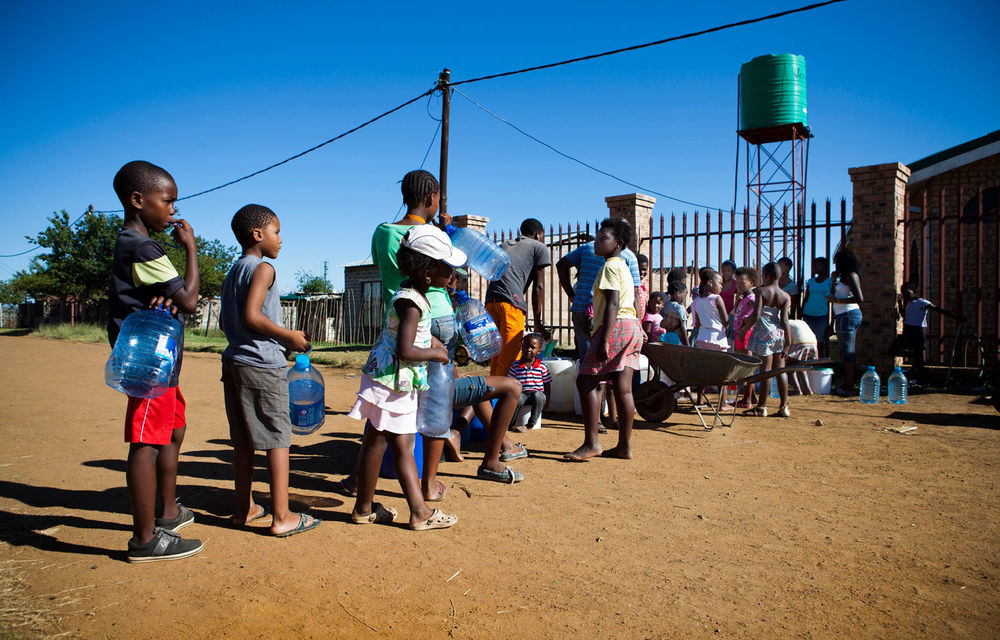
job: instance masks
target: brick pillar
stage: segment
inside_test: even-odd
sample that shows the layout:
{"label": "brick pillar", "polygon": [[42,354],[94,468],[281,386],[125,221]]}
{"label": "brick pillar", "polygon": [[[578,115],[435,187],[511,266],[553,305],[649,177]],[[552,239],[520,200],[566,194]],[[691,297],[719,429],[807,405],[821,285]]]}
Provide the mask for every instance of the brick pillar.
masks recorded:
{"label": "brick pillar", "polygon": [[860,264],[860,275],[865,302],[862,306],[864,323],[857,335],[858,375],[863,373],[862,367],[873,364],[882,379],[886,380],[892,369],[900,362],[887,353],[890,343],[901,329],[901,320],[897,318],[896,306],[897,294],[904,280],[904,244],[903,225],[906,188],[910,174],[909,168],[899,162],[848,169],[853,185],[853,210],[849,246],[857,254]]}
{"label": "brick pillar", "polygon": [[649,233],[652,211],[656,198],[642,194],[635,193],[625,195],[605,197],[609,212],[609,216],[613,218],[624,218],[633,226],[634,237],[628,248],[637,254],[642,253],[649,255],[651,244]]}
{"label": "brick pillar", "polygon": [[[470,271],[470,276],[466,278],[459,277],[458,289],[467,291],[470,297],[476,298],[480,300],[484,299],[487,283],[484,279],[473,271]],[[454,226],[461,228],[468,227],[486,235],[486,229],[489,219],[488,217],[473,215],[458,215],[453,217],[453,222]]]}

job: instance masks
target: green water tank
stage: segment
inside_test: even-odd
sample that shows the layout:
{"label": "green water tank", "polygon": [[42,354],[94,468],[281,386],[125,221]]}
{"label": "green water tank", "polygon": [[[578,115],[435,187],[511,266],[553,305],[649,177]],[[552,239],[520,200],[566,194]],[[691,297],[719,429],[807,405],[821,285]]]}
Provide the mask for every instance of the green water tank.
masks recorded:
{"label": "green water tank", "polygon": [[758,56],[740,67],[740,130],[744,131],[798,123],[808,127],[806,81],[806,64],[803,56],[794,54]]}

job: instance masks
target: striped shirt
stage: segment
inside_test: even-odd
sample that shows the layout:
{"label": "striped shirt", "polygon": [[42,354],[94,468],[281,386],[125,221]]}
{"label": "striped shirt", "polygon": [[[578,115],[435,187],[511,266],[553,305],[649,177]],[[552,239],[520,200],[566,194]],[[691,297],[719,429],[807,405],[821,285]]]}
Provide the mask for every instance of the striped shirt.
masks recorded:
{"label": "striped shirt", "polygon": [[522,385],[522,392],[537,391],[544,391],[544,384],[551,382],[552,378],[545,364],[540,359],[536,358],[533,363],[523,363],[517,360],[510,368],[507,375],[518,380]]}

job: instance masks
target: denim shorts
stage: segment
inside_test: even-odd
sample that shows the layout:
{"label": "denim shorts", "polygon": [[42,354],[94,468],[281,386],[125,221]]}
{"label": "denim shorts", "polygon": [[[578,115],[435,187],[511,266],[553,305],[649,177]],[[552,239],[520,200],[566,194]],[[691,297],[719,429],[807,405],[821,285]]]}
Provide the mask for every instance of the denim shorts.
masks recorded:
{"label": "denim shorts", "polygon": [[495,391],[495,388],[486,384],[485,377],[481,376],[473,376],[469,377],[455,378],[454,407],[464,407],[474,405],[484,400],[485,396]]}
{"label": "denim shorts", "polygon": [[852,362],[856,361],[855,342],[857,330],[862,321],[862,314],[859,308],[851,310],[834,316],[834,326],[843,360],[848,362]]}
{"label": "denim shorts", "polygon": [[827,342],[829,326],[829,319],[827,315],[815,316],[803,314],[803,319],[815,335],[819,345]]}

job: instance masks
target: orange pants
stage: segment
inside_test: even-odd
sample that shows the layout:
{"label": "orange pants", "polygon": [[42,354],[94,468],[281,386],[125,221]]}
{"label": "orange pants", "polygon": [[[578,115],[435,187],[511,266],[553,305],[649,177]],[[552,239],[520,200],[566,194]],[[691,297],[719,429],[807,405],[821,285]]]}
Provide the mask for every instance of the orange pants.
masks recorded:
{"label": "orange pants", "polygon": [[510,368],[518,359],[520,355],[525,326],[526,316],[525,312],[509,303],[501,302],[492,302],[485,305],[487,311],[493,319],[499,331],[503,344],[500,353],[490,360],[490,375],[497,376],[506,376]]}

